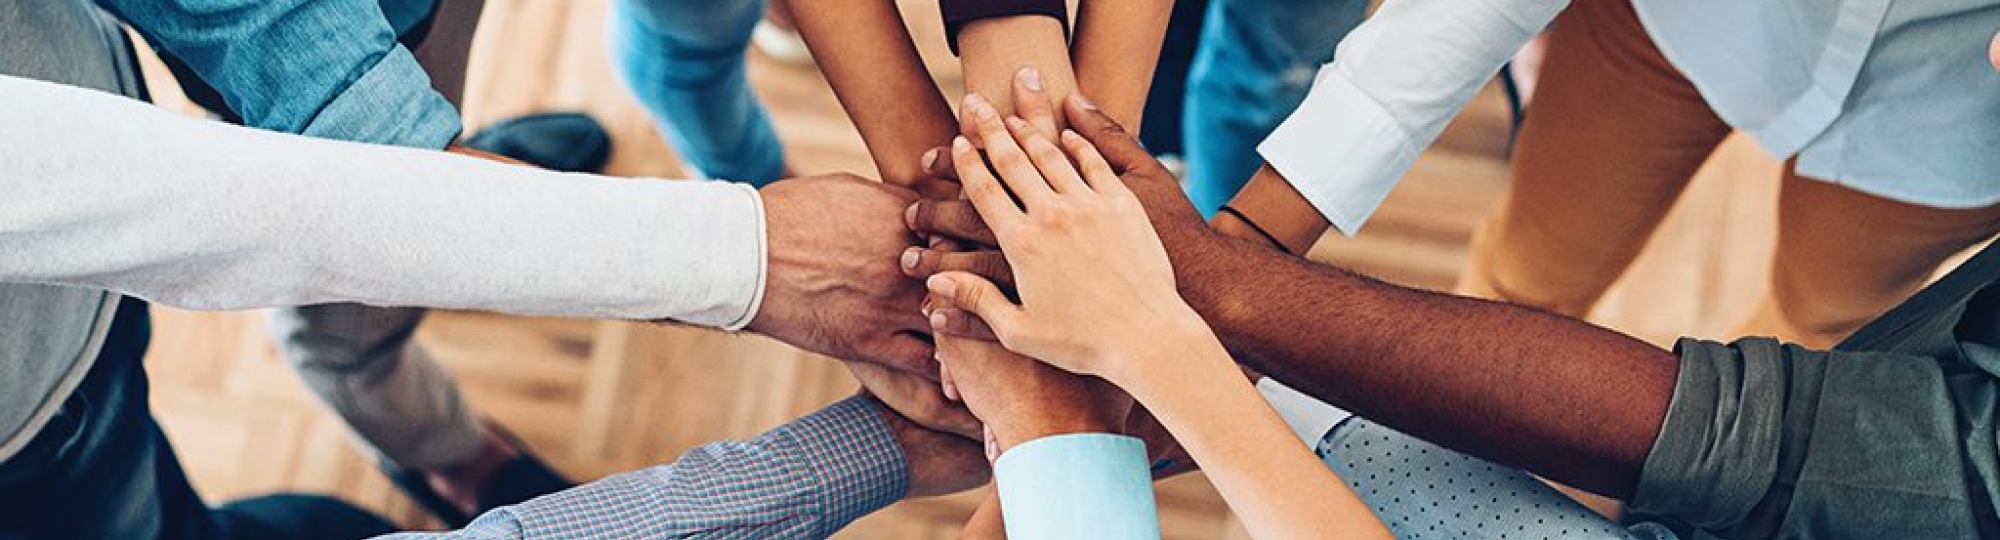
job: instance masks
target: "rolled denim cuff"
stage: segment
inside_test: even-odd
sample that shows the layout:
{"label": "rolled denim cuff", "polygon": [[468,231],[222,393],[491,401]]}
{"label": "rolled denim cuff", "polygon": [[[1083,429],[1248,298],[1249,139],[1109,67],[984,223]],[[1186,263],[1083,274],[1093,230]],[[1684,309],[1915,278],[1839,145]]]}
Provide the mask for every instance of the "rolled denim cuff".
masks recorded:
{"label": "rolled denim cuff", "polygon": [[301,134],[312,137],[440,150],[450,144],[462,132],[462,120],[455,108],[440,94],[433,89],[428,76],[408,49],[398,45],[324,107],[307,125]]}

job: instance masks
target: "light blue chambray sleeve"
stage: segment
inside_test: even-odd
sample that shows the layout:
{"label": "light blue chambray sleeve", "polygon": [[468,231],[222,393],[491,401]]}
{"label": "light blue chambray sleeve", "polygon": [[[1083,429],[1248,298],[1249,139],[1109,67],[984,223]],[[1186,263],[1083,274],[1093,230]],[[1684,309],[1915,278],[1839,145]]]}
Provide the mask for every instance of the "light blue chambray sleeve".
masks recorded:
{"label": "light blue chambray sleeve", "polygon": [[462,120],[448,101],[431,87],[429,77],[409,51],[397,41],[396,30],[376,0],[97,0],[99,4],[133,26],[155,46],[180,58],[253,127],[324,138],[435,149],[448,145],[462,129]]}
{"label": "light blue chambray sleeve", "polygon": [[993,467],[1008,539],[1029,540],[1086,538],[1108,540],[1159,539],[1160,531],[1145,443],[1130,436],[1092,433],[1043,437],[1013,447],[1000,456]]}
{"label": "light blue chambray sleeve", "polygon": [[854,397],[774,429],[752,440],[713,443],[691,450],[674,463],[611,476],[581,486],[485,513],[463,530],[439,533],[399,533],[378,540],[512,540],[608,538],[826,538],[853,521],[901,499],[909,487],[906,457],[870,397]]}

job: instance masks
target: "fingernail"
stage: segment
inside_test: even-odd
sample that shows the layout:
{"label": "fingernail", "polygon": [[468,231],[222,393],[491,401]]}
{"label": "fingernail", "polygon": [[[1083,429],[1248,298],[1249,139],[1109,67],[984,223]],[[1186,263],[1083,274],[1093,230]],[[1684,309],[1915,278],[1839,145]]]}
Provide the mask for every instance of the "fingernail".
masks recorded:
{"label": "fingernail", "polygon": [[1042,77],[1038,69],[1031,67],[1021,69],[1016,75],[1024,87],[1032,91],[1039,92],[1044,91],[1044,89]]}
{"label": "fingernail", "polygon": [[1090,111],[1094,111],[1098,110],[1097,105],[1087,97],[1080,93],[1070,93],[1070,99],[1074,100],[1083,110]]}
{"label": "fingernail", "polygon": [[981,96],[977,94],[968,94],[965,98],[963,107],[977,118],[981,120],[994,120],[997,116],[997,110]]}
{"label": "fingernail", "polygon": [[959,135],[954,138],[952,145],[953,153],[962,154],[968,154],[973,152],[973,147],[968,139],[964,135]]}
{"label": "fingernail", "polygon": [[901,257],[901,264],[903,269],[907,271],[914,271],[921,257],[919,248],[912,247],[906,249]]}
{"label": "fingernail", "polygon": [[919,203],[912,203],[905,211],[903,217],[908,228],[915,230]]}
{"label": "fingernail", "polygon": [[1079,133],[1069,129],[1064,129],[1060,135],[1061,138],[1066,142],[1077,143],[1086,142]]}
{"label": "fingernail", "polygon": [[943,330],[948,320],[942,311],[932,311],[929,316],[929,321],[934,330]]}
{"label": "fingernail", "polygon": [[1028,130],[1030,127],[1026,121],[1018,117],[1010,116],[1005,119],[1005,124],[1009,127],[1016,130],[1023,131]]}
{"label": "fingernail", "polygon": [[926,280],[927,289],[933,293],[948,299],[954,299],[955,295],[956,283],[951,279],[942,275],[934,275]]}
{"label": "fingernail", "polygon": [[932,170],[939,157],[939,149],[933,148],[924,153],[921,158],[921,167],[927,172]]}

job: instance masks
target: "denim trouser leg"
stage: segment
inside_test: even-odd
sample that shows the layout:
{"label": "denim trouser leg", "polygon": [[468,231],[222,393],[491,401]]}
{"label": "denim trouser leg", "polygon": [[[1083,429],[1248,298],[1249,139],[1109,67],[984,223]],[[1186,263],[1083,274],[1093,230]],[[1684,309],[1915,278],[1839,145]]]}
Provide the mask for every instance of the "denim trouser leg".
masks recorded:
{"label": "denim trouser leg", "polygon": [[149,412],[147,380],[141,362],[149,336],[145,304],[127,299],[119,308],[114,323],[90,372],[57,414],[21,452],[0,466],[0,536],[43,539],[116,539],[203,540],[227,538],[222,526],[189,485],[171,447]]}
{"label": "denim trouser leg", "polygon": [[1187,189],[1196,207],[1209,216],[1237,192],[1262,163],[1255,147],[1304,99],[1319,66],[1331,60],[1336,43],[1364,19],[1367,0],[1213,0],[1191,71],[1184,120],[1187,148]]}
{"label": "denim trouser leg", "polygon": [[664,137],[698,173],[706,177],[763,184],[778,179],[784,168],[783,149],[770,123],[748,84],[745,58],[752,32],[763,12],[764,0],[615,0],[610,25],[611,50],[618,69],[637,96],[654,117]]}

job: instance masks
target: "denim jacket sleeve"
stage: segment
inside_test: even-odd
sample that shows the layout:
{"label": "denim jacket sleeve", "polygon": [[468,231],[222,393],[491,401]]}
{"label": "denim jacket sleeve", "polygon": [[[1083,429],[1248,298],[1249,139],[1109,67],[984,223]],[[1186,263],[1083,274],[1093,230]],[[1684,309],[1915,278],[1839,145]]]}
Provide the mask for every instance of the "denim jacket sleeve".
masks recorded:
{"label": "denim jacket sleeve", "polygon": [[453,106],[431,87],[428,76],[408,50],[397,42],[395,30],[375,0],[98,0],[99,4],[125,20],[157,48],[176,55],[219,92],[249,126],[316,137],[425,148],[443,148],[458,135],[462,123]]}

